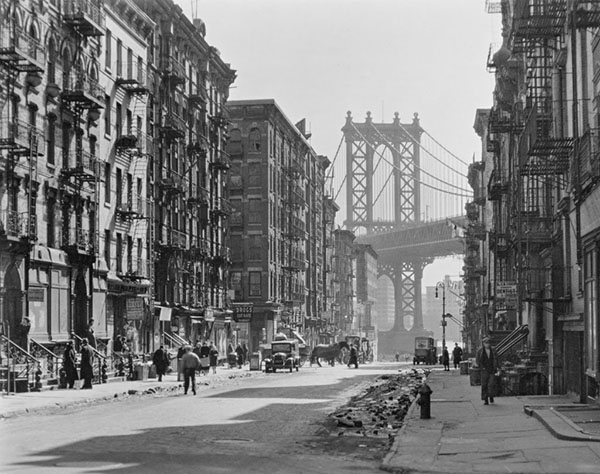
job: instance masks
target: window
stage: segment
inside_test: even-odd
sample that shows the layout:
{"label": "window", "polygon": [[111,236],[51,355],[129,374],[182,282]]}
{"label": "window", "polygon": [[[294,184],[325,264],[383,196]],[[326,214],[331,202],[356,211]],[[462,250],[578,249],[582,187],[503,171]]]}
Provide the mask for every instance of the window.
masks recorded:
{"label": "window", "polygon": [[117,233],[116,246],[116,272],[118,273],[122,273],[122,254],[123,250],[122,245],[122,235],[121,233]]}
{"label": "window", "polygon": [[105,98],[105,102],[106,106],[104,116],[105,134],[111,135],[111,99],[110,95],[106,95]]}
{"label": "window", "polygon": [[234,299],[239,301],[243,300],[242,279],[242,272],[238,271],[230,272],[231,288],[234,292],[235,296],[234,295]]}
{"label": "window", "polygon": [[107,29],[105,33],[105,66],[106,70],[111,68],[112,54],[112,35],[111,31]]}
{"label": "window", "polygon": [[51,165],[55,165],[55,158],[56,136],[56,116],[52,115],[48,117],[47,142],[47,162]]}
{"label": "window", "polygon": [[122,74],[123,66],[122,61],[123,63],[122,53],[123,47],[121,39],[117,39],[116,50],[117,61],[116,70],[116,74],[118,77],[123,75]]}
{"label": "window", "polygon": [[105,230],[104,241],[104,257],[106,264],[110,270],[111,264],[111,231],[109,230]]}
{"label": "window", "polygon": [[127,79],[134,79],[133,71],[134,63],[133,56],[133,52],[131,48],[128,48],[127,53]]}
{"label": "window", "polygon": [[105,203],[110,203],[111,199],[111,164],[109,163],[105,163],[104,172],[104,178],[105,184],[104,182],[105,198]]}
{"label": "window", "polygon": [[54,39],[50,39],[48,43],[48,61],[46,71],[47,69],[48,81],[49,84],[56,84],[56,47]]}
{"label": "window", "polygon": [[116,136],[117,138],[121,137],[122,131],[122,104],[117,102],[116,107],[116,118],[115,122],[116,132]]}
{"label": "window", "polygon": [[122,171],[119,167],[116,170],[116,205],[119,206],[122,204]]}
{"label": "window", "polygon": [[262,236],[253,236],[248,239],[249,243],[249,254],[248,256],[249,260],[260,261],[262,257]]}
{"label": "window", "polygon": [[55,207],[56,199],[48,199],[47,204],[47,247],[56,247],[55,222]]}
{"label": "window", "polygon": [[70,124],[64,121],[63,126],[62,144],[63,152],[63,169],[69,169],[70,162],[69,158],[70,150]]}
{"label": "window", "polygon": [[257,224],[261,223],[261,199],[249,199],[249,209],[248,224]]}
{"label": "window", "polygon": [[259,152],[261,149],[261,134],[259,129],[257,128],[252,128],[249,133],[248,139],[249,145],[249,151],[252,152]]}
{"label": "window", "polygon": [[248,185],[251,187],[262,187],[261,177],[261,173],[262,167],[258,165],[253,165],[248,167]]}
{"label": "window", "polygon": [[249,272],[249,296],[261,296],[261,272]]}

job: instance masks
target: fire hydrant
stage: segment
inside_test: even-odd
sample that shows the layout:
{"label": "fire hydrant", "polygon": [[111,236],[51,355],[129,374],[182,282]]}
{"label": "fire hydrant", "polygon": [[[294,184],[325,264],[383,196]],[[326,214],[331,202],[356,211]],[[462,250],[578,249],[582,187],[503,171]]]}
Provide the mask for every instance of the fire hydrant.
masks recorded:
{"label": "fire hydrant", "polygon": [[419,399],[417,403],[421,406],[421,412],[420,419],[430,419],[431,409],[431,395],[432,391],[430,387],[425,383],[419,388],[418,394],[419,392]]}

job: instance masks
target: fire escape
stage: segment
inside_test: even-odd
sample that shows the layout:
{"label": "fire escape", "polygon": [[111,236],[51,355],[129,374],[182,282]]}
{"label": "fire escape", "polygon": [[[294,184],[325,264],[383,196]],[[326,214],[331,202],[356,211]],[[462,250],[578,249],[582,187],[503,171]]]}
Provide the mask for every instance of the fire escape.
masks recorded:
{"label": "fire escape", "polygon": [[[85,44],[89,38],[103,35],[105,18],[103,9],[97,2],[90,0],[71,0],[64,3],[63,18],[64,24],[72,29],[78,43],[78,60],[73,64],[63,64],[63,83],[61,101],[63,110],[70,112],[73,118],[72,128],[63,129],[63,166],[61,172],[61,180],[65,190],[62,194],[63,216],[62,247],[69,256],[70,262],[89,266],[93,264],[98,246],[97,202],[99,167],[99,160],[90,142],[85,140],[83,121],[91,125],[96,121],[100,110],[105,106],[105,92],[98,82],[83,66],[82,56]],[[70,138],[73,130],[75,137],[75,156],[71,156]],[[86,227],[83,222],[83,209],[88,206],[89,223]],[[71,225],[71,211],[75,210],[75,226]],[[82,116],[87,111],[87,117]]]}
{"label": "fire escape", "polygon": [[133,238],[137,236],[148,242],[147,255],[153,255],[153,240],[146,235],[140,235],[139,231],[142,222],[148,223],[152,221],[151,208],[148,191],[151,186],[146,186],[146,195],[142,194],[143,183],[149,183],[151,178],[149,167],[154,155],[154,149],[152,137],[144,133],[142,124],[146,113],[146,101],[149,93],[148,76],[140,57],[136,63],[131,57],[126,62],[117,66],[117,77],[115,83],[124,93],[129,105],[126,118],[125,129],[119,124],[115,146],[115,153],[130,164],[125,182],[117,192],[116,217],[129,226],[127,245],[128,249],[126,267],[119,272],[118,276],[126,280],[137,281],[144,279],[153,279],[153,267],[143,256],[143,249],[138,247],[135,253],[136,257],[134,260]]}
{"label": "fire escape", "polygon": [[[18,25],[14,19],[0,30],[0,62],[5,70],[6,84],[4,96],[7,102],[0,120],[0,161],[8,198],[7,208],[0,211],[0,249],[12,253],[23,256],[28,254],[32,245],[37,239],[36,199],[39,185],[37,174],[37,157],[44,154],[44,146],[43,131],[36,126],[36,111],[30,110],[28,122],[20,118],[14,87],[21,73],[25,73],[25,88],[26,92],[40,84],[45,62],[45,52],[33,31],[27,32]],[[25,178],[27,201],[26,209],[19,208],[19,187],[23,178]]]}
{"label": "fire escape", "polygon": [[283,217],[284,227],[283,231],[284,249],[282,257],[282,269],[285,273],[286,285],[284,298],[288,307],[297,307],[304,302],[305,297],[303,283],[303,279],[298,275],[305,270],[305,255],[304,250],[306,239],[304,212],[306,205],[303,186],[305,176],[303,164],[300,157],[291,157],[288,166],[284,169],[282,193],[284,197],[284,213]]}

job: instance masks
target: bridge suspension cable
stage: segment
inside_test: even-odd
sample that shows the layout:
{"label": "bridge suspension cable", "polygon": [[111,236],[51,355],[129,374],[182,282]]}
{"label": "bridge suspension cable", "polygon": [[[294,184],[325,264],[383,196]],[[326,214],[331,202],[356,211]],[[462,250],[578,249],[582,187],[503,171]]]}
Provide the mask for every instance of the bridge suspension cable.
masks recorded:
{"label": "bridge suspension cable", "polygon": [[[453,192],[446,189],[443,189],[424,182],[418,178],[415,178],[415,181],[424,186],[437,191],[455,196],[468,197],[472,197],[472,192],[468,189],[447,182],[442,178],[440,178],[432,174],[415,164],[415,168],[430,178],[440,182],[449,187],[463,192],[461,193]],[[402,171],[399,167],[388,159],[380,152],[372,144],[358,129],[353,123],[352,125],[355,132],[367,143],[372,146],[376,154],[384,161],[395,169],[395,170]],[[402,152],[394,147],[384,136],[377,131],[378,134],[385,139],[388,146],[394,151],[402,155]]]}

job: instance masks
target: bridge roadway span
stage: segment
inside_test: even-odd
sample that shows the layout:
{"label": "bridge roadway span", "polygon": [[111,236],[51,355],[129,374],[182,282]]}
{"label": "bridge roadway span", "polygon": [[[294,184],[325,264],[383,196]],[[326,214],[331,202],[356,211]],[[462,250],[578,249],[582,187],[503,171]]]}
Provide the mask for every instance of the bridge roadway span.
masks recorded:
{"label": "bridge roadway span", "polygon": [[466,224],[464,216],[433,221],[410,224],[405,224],[393,230],[371,234],[357,236],[356,242],[362,244],[369,244],[377,252],[379,263],[389,263],[408,260],[425,259],[454,255],[464,253],[464,246],[462,238],[462,231]]}

